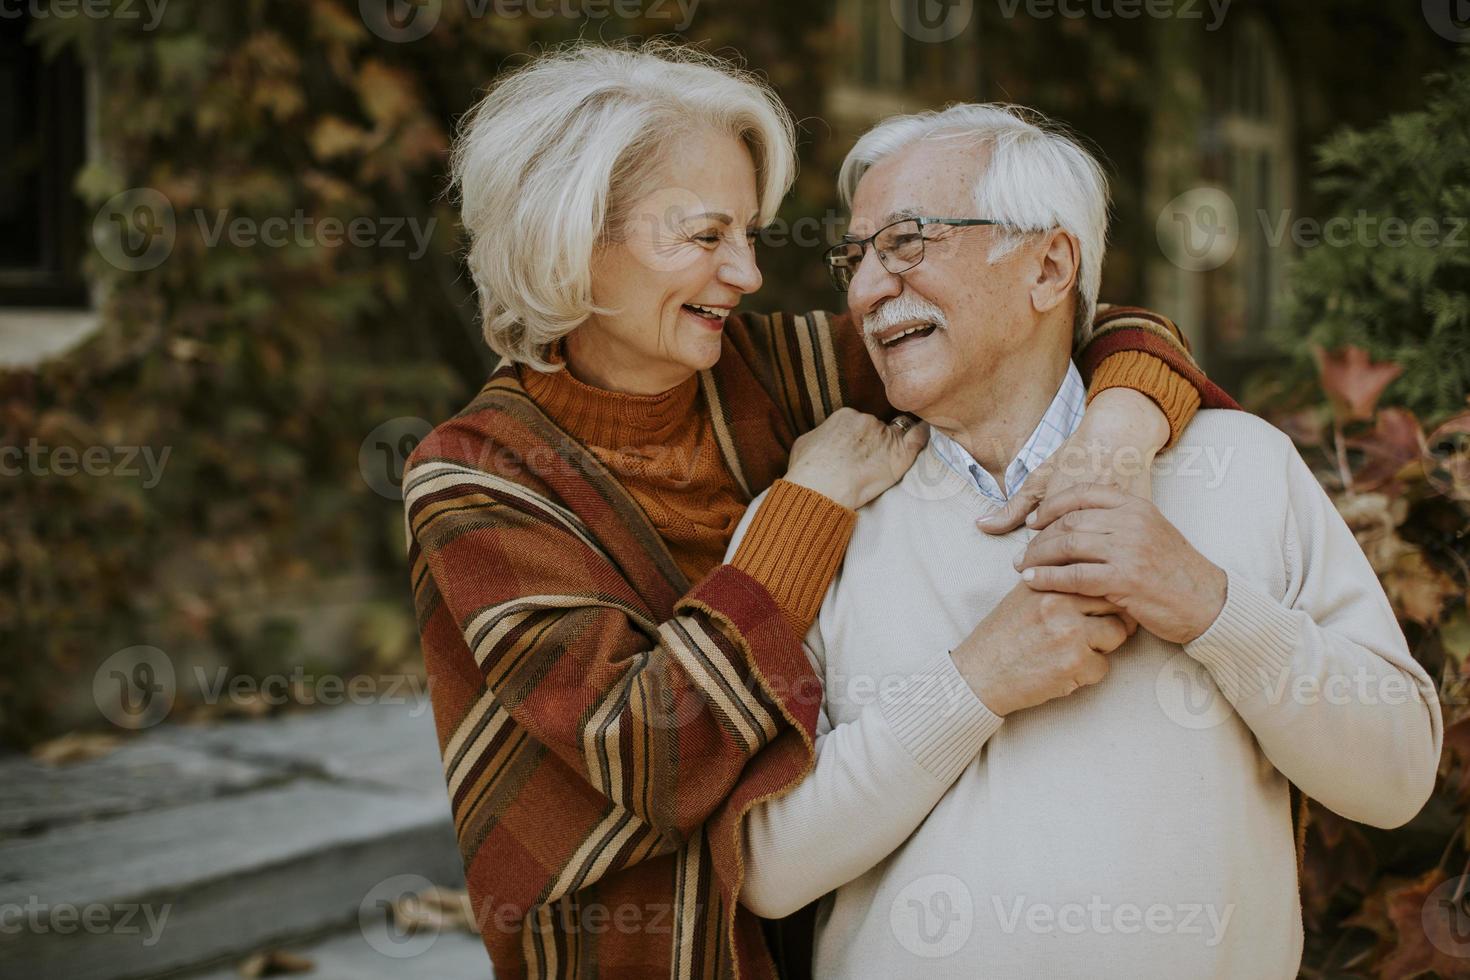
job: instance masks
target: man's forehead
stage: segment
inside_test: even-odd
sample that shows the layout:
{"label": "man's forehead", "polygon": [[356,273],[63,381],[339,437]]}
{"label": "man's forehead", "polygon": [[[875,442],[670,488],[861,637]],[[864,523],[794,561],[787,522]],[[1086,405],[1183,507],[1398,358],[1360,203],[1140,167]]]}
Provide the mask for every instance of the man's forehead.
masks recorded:
{"label": "man's forehead", "polygon": [[921,215],[936,215],[966,206],[973,196],[975,180],[982,168],[985,154],[971,143],[941,139],[922,141],[878,162],[864,175],[856,190],[849,226],[851,233],[865,236],[894,221]]}

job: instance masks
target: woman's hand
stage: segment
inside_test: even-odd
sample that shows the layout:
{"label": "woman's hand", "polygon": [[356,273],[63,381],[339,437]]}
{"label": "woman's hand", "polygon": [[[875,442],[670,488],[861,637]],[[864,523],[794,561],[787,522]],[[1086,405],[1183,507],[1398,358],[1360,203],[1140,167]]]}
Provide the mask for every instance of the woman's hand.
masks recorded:
{"label": "woman's hand", "polygon": [[793,444],[785,479],[823,494],[844,507],[858,509],[895,484],[909,468],[929,437],[929,425],[906,414],[886,424],[876,417],[844,406],[837,410],[816,428],[800,436]]}
{"label": "woman's hand", "polygon": [[1004,534],[1018,527],[1039,504],[1079,485],[1098,484],[1113,486],[1133,496],[1149,499],[1151,491],[1151,466],[1158,451],[1168,442],[1170,432],[1167,417],[1150,398],[1132,389],[1120,387],[1107,389],[1093,398],[1077,431],[1041,466],[1031,473],[1003,508],[977,522],[977,526],[991,534]]}

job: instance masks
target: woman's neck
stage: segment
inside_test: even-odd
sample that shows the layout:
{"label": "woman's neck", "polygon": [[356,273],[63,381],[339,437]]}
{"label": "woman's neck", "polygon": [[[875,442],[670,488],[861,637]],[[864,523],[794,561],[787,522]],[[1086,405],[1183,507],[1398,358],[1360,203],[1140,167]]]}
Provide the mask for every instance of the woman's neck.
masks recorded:
{"label": "woman's neck", "polygon": [[576,379],[586,385],[614,392],[636,395],[658,395],[684,384],[697,373],[676,363],[635,363],[640,357],[615,348],[585,330],[575,330],[560,343],[560,350],[567,368]]}

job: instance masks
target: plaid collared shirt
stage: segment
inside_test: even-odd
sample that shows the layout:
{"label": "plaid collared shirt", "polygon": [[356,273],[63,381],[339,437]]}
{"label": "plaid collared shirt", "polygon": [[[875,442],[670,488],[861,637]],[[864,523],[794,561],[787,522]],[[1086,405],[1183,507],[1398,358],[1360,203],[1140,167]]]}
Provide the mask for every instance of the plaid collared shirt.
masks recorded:
{"label": "plaid collared shirt", "polygon": [[1067,373],[1052,401],[1016,457],[1005,470],[1006,488],[1001,488],[991,474],[976,462],[968,451],[957,442],[934,428],[931,434],[931,442],[940,458],[961,475],[968,475],[983,496],[1002,503],[1020,488],[1027,476],[1048,459],[1078,429],[1085,410],[1086,390],[1076,366],[1069,361]]}

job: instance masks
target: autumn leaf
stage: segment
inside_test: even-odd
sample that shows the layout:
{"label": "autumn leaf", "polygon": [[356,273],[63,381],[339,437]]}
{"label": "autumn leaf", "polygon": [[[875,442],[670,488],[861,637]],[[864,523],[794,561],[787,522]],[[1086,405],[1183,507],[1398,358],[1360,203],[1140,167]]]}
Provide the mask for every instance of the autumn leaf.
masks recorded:
{"label": "autumn leaf", "polygon": [[1341,421],[1371,420],[1382,393],[1403,371],[1402,366],[1388,363],[1372,363],[1367,351],[1354,345],[1350,345],[1338,351],[1328,352],[1319,347],[1312,348],[1318,364],[1322,385],[1329,397],[1336,415]]}
{"label": "autumn leaf", "polygon": [[1418,419],[1407,409],[1392,407],[1378,411],[1372,432],[1346,440],[1347,447],[1363,453],[1364,461],[1353,475],[1354,486],[1361,489],[1377,489],[1397,478],[1403,478],[1405,468],[1419,463],[1424,453],[1424,438]]}
{"label": "autumn leaf", "polygon": [[309,138],[313,155],[319,160],[328,160],[364,149],[372,144],[373,136],[368,131],[356,126],[337,116],[328,115],[321,118],[313,128]]}
{"label": "autumn leaf", "polygon": [[1382,576],[1383,585],[1398,612],[1402,617],[1427,625],[1432,625],[1438,620],[1447,599],[1461,592],[1452,579],[1429,562],[1421,552],[1408,552],[1399,558],[1392,569]]}
{"label": "autumn leaf", "polygon": [[1379,966],[1379,976],[1392,980],[1405,980],[1432,971],[1446,978],[1465,977],[1470,967],[1470,919],[1463,894],[1465,878],[1448,879],[1442,869],[1434,868],[1414,883],[1387,891],[1387,912],[1396,932],[1397,941],[1392,951]]}
{"label": "autumn leaf", "polygon": [[113,734],[73,732],[34,746],[30,754],[33,759],[47,766],[61,766],[86,761],[108,755],[121,746],[121,739]]}
{"label": "autumn leaf", "polygon": [[418,893],[404,895],[393,903],[392,910],[395,924],[402,929],[412,932],[423,930],[434,932],[453,930],[476,932],[473,913],[466,890],[455,890],[434,886]]}
{"label": "autumn leaf", "polygon": [[412,77],[406,72],[389,66],[378,60],[369,60],[364,63],[358,74],[357,89],[365,111],[381,127],[391,126],[403,120],[415,111],[417,104]]}
{"label": "autumn leaf", "polygon": [[241,976],[248,978],[258,978],[309,972],[315,970],[315,962],[308,957],[282,950],[268,950],[254,954],[239,964],[237,971]]}
{"label": "autumn leaf", "polygon": [[1403,497],[1391,498],[1385,494],[1373,492],[1345,495],[1336,500],[1338,510],[1359,543],[1373,568],[1380,576],[1391,570],[1409,548],[1398,534],[1397,529],[1407,517],[1408,503]]}

